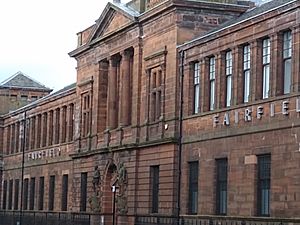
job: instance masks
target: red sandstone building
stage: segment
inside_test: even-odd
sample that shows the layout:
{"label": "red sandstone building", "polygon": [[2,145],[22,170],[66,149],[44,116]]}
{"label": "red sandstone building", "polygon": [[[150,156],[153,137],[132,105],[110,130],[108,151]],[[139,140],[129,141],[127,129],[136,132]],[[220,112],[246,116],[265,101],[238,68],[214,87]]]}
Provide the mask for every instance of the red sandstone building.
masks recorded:
{"label": "red sandstone building", "polygon": [[[286,218],[279,221],[298,222],[291,218],[298,217],[300,204],[299,169],[299,118],[300,106],[299,85],[300,67],[299,0],[275,0],[256,7],[251,2],[231,0],[225,2],[178,0],[154,1],[135,0],[125,4],[118,2],[109,3],[95,24],[78,34],[78,47],[68,54],[77,60],[77,80],[75,84],[1,117],[1,147],[3,156],[1,204],[4,211],[23,209],[27,211],[58,211],[96,213],[96,223],[111,224],[114,202],[118,216],[118,224],[173,224],[179,217],[184,224],[230,220],[234,221],[245,220],[250,223],[257,217]],[[117,186],[119,192],[114,196],[111,186]],[[22,154],[23,150],[25,161],[22,180]],[[21,200],[21,186],[23,191]]]}

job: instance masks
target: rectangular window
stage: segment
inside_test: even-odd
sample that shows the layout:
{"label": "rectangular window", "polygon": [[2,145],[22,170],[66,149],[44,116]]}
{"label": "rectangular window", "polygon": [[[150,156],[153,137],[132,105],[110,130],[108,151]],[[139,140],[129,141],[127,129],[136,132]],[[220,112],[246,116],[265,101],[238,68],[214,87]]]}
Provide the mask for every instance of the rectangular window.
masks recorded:
{"label": "rectangular window", "polygon": [[227,159],[218,159],[216,162],[216,182],[216,214],[219,215],[226,215],[227,211],[227,181],[228,173],[227,175],[228,167],[228,163]]}
{"label": "rectangular window", "polygon": [[68,199],[68,175],[63,175],[62,180],[62,187],[61,204],[61,211],[67,211]]}
{"label": "rectangular window", "polygon": [[193,74],[193,93],[194,97],[193,99],[194,105],[193,103],[194,109],[193,108],[194,114],[195,114],[199,113],[199,109],[200,109],[199,105],[200,97],[200,67],[199,62],[195,62],[197,63],[194,63]]}
{"label": "rectangular window", "polygon": [[150,169],[150,179],[151,189],[151,213],[158,213],[159,203],[159,166],[151,166]]}
{"label": "rectangular window", "polygon": [[10,153],[10,143],[11,139],[10,141],[11,137],[11,126],[10,125],[6,127],[8,128],[6,129],[7,133],[5,134],[7,134],[6,145],[6,152],[8,156]]}
{"label": "rectangular window", "polygon": [[88,135],[90,131],[90,124],[91,102],[91,98],[88,92],[82,96],[82,133],[84,137]]}
{"label": "rectangular window", "polygon": [[48,115],[47,113],[43,113],[43,124],[42,128],[43,126],[42,135],[42,147],[45,147],[47,142],[47,127]]}
{"label": "rectangular window", "polygon": [[191,214],[197,214],[198,210],[198,171],[199,169],[198,162],[190,162],[189,165],[189,187],[188,206],[188,213]]}
{"label": "rectangular window", "polygon": [[55,138],[54,143],[57,144],[59,143],[60,131],[61,127],[59,126],[61,126],[60,119],[60,110],[59,108],[55,110]]}
{"label": "rectangular window", "polygon": [[44,177],[40,177],[39,182],[39,195],[38,210],[43,210],[44,200]]}
{"label": "rectangular window", "polygon": [[19,144],[20,136],[20,122],[17,122],[16,125],[16,152],[17,154],[20,150]]}
{"label": "rectangular window", "polygon": [[161,115],[161,111],[162,91],[162,86],[163,74],[161,70],[156,68],[157,69],[154,69],[150,70],[150,121],[156,121],[160,119]]}
{"label": "rectangular window", "polygon": [[2,209],[6,209],[7,194],[7,183],[6,179],[3,183],[3,188],[2,203]]}
{"label": "rectangular window", "polygon": [[5,210],[7,206],[7,182],[6,179],[3,183],[3,192],[2,205],[2,209],[4,209]]}
{"label": "rectangular window", "polygon": [[68,140],[71,141],[73,140],[74,126],[74,104],[70,104],[69,113],[69,136]]}
{"label": "rectangular window", "polygon": [[210,88],[210,110],[214,110],[215,106],[215,57],[211,57],[209,60],[209,72]]}
{"label": "rectangular window", "polygon": [[54,113],[52,109],[49,113],[49,119],[48,123],[49,121],[49,125],[48,140],[48,144],[50,147],[53,143],[53,119]]}
{"label": "rectangular window", "polygon": [[24,180],[24,184],[23,197],[24,195],[23,200],[23,209],[26,210],[28,209],[28,199],[29,183],[29,179],[27,178],[25,179]]}
{"label": "rectangular window", "polygon": [[270,39],[268,38],[263,40],[263,52],[262,56],[263,68],[263,99],[265,99],[269,97],[270,85],[270,51],[271,53],[270,46]]}
{"label": "rectangular window", "polygon": [[30,199],[29,210],[34,210],[35,194],[35,179],[34,177],[30,179]]}
{"label": "rectangular window", "polygon": [[49,211],[55,210],[54,209],[55,191],[55,176],[53,175],[54,176],[50,176],[49,185]]}
{"label": "rectangular window", "polygon": [[244,101],[245,103],[249,102],[250,92],[250,72],[251,64],[250,66],[251,61],[250,56],[250,45],[247,45],[243,47],[243,70],[244,88]]}
{"label": "rectangular window", "polygon": [[286,94],[290,93],[291,89],[291,82],[292,76],[291,78],[292,72],[291,74],[292,68],[292,35],[291,31],[288,31],[283,34],[283,57],[284,75],[284,79],[283,77],[284,83],[284,94]]}
{"label": "rectangular window", "polygon": [[258,216],[269,216],[270,214],[270,188],[271,168],[271,155],[261,155],[259,156],[258,157],[258,180],[257,184],[258,184],[257,198],[257,202]]}
{"label": "rectangular window", "polygon": [[42,129],[41,131],[42,116],[40,113],[37,117],[37,131],[36,140],[37,138],[36,143],[36,148],[40,148],[41,144],[41,135]]}
{"label": "rectangular window", "polygon": [[8,200],[8,209],[11,210],[12,208],[13,193],[13,180],[9,180],[9,185]]}
{"label": "rectangular window", "polygon": [[61,133],[62,131],[61,138],[61,142],[64,143],[66,142],[66,138],[67,124],[67,107],[65,106],[63,106],[62,111],[62,122],[61,120],[62,126],[61,125],[62,130]]}
{"label": "rectangular window", "polygon": [[233,52],[229,51],[227,52],[226,53],[226,107],[227,107],[231,106],[232,90],[232,69],[233,65],[232,58],[232,53]]}
{"label": "rectangular window", "polygon": [[20,185],[19,179],[16,179],[15,181],[14,196],[14,210],[18,210],[19,202],[19,183]]}
{"label": "rectangular window", "polygon": [[80,204],[80,211],[86,211],[86,207],[87,195],[87,173],[85,172],[83,173],[81,173],[81,187]]}

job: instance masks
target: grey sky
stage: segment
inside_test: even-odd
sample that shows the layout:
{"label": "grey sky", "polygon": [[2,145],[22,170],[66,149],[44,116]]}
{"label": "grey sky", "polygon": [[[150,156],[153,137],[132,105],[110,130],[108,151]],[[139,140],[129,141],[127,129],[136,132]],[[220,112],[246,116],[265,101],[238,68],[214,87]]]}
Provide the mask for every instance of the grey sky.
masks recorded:
{"label": "grey sky", "polygon": [[76,48],[77,40],[76,33],[92,25],[99,16],[109,0],[86,0],[82,1],[76,0],[11,0],[0,2],[0,27],[1,31],[0,40],[0,82],[19,71],[24,73],[47,86],[56,90],[76,81],[76,61],[68,56],[68,52]]}

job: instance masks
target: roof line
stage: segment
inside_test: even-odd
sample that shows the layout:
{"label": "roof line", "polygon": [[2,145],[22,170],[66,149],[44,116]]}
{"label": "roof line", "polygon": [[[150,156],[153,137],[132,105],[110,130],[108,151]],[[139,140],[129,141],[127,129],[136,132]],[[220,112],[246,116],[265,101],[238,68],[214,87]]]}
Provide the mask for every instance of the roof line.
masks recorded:
{"label": "roof line", "polygon": [[[45,89],[52,90],[52,89],[47,87],[38,81],[26,74],[21,71],[19,71],[13,75],[2,82],[1,81],[0,86],[2,86],[6,87],[8,86],[4,84],[10,81],[16,77],[16,76],[21,75],[22,75],[30,79],[41,86],[45,87],[44,88]],[[26,87],[29,88],[33,88],[31,87]],[[38,88],[41,89],[42,89],[42,88]],[[38,89],[37,87],[36,89]]]}
{"label": "roof line", "polygon": [[[194,43],[208,37],[220,32],[227,29],[250,20],[265,14],[283,7],[290,4],[299,1],[297,0],[293,0],[289,2],[271,9],[253,16],[250,17],[236,23],[234,23],[225,27],[219,29],[215,31],[199,37],[192,40],[183,44],[177,46],[177,48],[185,48],[183,47]],[[194,46],[191,46],[186,48],[183,50],[187,50],[193,47]]]}

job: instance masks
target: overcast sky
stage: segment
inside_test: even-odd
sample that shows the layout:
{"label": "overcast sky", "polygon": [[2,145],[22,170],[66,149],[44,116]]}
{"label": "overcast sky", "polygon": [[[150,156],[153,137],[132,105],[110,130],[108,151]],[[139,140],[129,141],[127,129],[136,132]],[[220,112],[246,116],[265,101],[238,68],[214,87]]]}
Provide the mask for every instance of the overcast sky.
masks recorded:
{"label": "overcast sky", "polygon": [[31,77],[50,88],[57,90],[66,86],[76,81],[76,63],[75,59],[69,57],[68,53],[76,48],[77,40],[76,33],[83,30],[94,23],[98,18],[109,1],[107,0],[11,0],[0,2],[0,27],[1,31],[0,40],[0,83],[17,72],[21,71]]}

